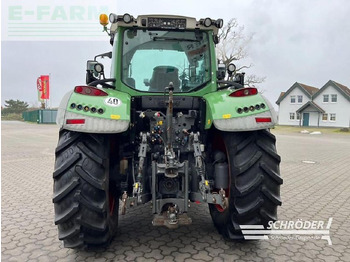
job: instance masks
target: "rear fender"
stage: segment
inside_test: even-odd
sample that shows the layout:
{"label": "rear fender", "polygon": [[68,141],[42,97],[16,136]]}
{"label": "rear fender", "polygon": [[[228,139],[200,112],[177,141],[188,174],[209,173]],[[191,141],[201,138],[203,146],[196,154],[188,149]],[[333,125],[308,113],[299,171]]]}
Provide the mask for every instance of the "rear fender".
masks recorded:
{"label": "rear fender", "polygon": [[[128,94],[114,90],[109,90],[103,89],[104,92],[108,93],[108,96],[93,96],[83,95],[70,91],[64,96],[59,106],[56,122],[61,128],[69,130],[90,133],[120,133],[125,131],[129,128],[130,120],[130,97]],[[84,119],[84,123],[80,124],[70,124],[68,120],[73,120],[76,119]],[[92,113],[91,108],[102,109],[104,113],[93,112]],[[82,105],[82,109],[78,110],[78,105]]]}
{"label": "rear fender", "polygon": [[[277,123],[277,115],[271,103],[264,97],[260,94],[242,97],[230,97],[229,95],[232,91],[224,90],[205,95],[204,97],[206,101],[206,123],[205,128],[208,129],[213,125],[219,130],[224,131],[250,131],[271,128]],[[254,110],[250,110],[247,112],[238,113],[239,108],[249,107],[254,105]],[[265,108],[255,109],[255,105],[265,104]],[[260,120],[272,120],[269,122],[257,122],[257,118]]]}

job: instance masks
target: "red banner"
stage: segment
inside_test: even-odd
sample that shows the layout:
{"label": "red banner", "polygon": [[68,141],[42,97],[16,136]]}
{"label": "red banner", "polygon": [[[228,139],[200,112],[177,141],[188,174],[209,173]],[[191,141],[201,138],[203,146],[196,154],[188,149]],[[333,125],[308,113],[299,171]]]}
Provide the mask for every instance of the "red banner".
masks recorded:
{"label": "red banner", "polygon": [[49,75],[41,75],[37,80],[37,87],[40,93],[41,90],[41,99],[49,99]]}

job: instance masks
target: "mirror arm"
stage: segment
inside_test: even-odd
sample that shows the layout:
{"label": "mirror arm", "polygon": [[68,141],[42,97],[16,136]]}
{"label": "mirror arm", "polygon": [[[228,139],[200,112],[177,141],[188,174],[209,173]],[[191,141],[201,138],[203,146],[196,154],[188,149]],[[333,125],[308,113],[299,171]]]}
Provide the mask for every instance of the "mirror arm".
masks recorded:
{"label": "mirror arm", "polygon": [[112,51],[101,54],[97,55],[94,57],[94,61],[96,61],[97,57],[102,57],[100,58],[107,57],[111,59],[112,57],[112,52],[110,52]]}

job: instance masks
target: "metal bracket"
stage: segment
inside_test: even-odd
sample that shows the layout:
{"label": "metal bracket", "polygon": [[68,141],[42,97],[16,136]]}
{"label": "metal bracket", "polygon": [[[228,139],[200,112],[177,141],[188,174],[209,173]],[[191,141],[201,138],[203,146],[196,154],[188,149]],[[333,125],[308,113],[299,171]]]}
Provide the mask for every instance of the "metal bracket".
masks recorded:
{"label": "metal bracket", "polygon": [[179,166],[177,172],[183,175],[182,183],[182,187],[184,191],[183,194],[183,198],[171,198],[157,199],[157,183],[159,174],[164,174],[166,169],[166,165],[157,163],[154,160],[152,163],[152,201],[153,205],[152,210],[154,214],[160,213],[163,205],[167,203],[172,203],[177,205],[180,213],[188,211],[188,203],[189,187],[188,160],[183,163],[178,163]]}
{"label": "metal bracket", "polygon": [[142,186],[142,182],[141,184],[142,179],[144,163],[146,157],[148,146],[147,142],[147,138],[149,135],[149,133],[142,133],[141,131],[140,135],[141,137],[141,141],[138,155],[139,159],[138,173],[137,176],[136,181],[134,184],[133,193],[133,197],[136,197],[137,199],[137,203],[142,203],[142,193],[143,191]]}
{"label": "metal bracket", "polygon": [[148,144],[147,143],[147,136],[150,134],[142,133],[140,134],[141,138],[141,141],[138,155],[139,159],[138,175],[138,179],[139,181],[142,177],[142,173],[144,164],[144,160],[146,157]]}
{"label": "metal bracket", "polygon": [[225,209],[225,206],[227,206],[227,198],[225,198],[223,199],[221,195],[217,193],[210,193],[206,194],[206,196],[204,200],[202,193],[192,192],[190,194],[190,200],[193,202],[197,202],[211,204],[215,204],[219,205],[223,208]]}

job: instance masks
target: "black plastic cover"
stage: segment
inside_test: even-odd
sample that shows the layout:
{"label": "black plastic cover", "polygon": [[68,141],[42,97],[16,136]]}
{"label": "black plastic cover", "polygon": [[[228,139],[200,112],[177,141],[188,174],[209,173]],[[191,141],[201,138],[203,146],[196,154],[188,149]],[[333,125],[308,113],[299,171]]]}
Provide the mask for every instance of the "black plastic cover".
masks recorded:
{"label": "black plastic cover", "polygon": [[171,29],[186,29],[186,19],[174,18],[165,18],[153,17],[149,17],[148,20],[148,27],[154,28]]}
{"label": "black plastic cover", "polygon": [[[141,103],[142,109],[163,109],[167,108],[167,104],[166,102],[168,98],[168,96],[143,96],[145,97],[141,97]],[[173,108],[176,109],[199,109],[199,98],[195,97],[175,96],[173,98]]]}

